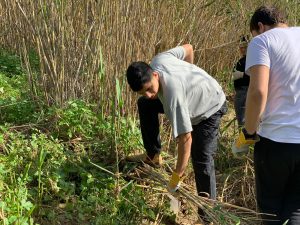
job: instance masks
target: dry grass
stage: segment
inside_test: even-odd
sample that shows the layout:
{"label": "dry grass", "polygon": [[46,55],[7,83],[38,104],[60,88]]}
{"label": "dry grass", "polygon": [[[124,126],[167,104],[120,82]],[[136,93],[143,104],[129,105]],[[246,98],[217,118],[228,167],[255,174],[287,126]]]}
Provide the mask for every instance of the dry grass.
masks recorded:
{"label": "dry grass", "polygon": [[[114,97],[115,78],[119,78],[123,82],[125,68],[132,60],[142,60],[149,61],[156,52],[188,42],[194,45],[196,53],[195,63],[202,67],[215,76],[226,68],[231,67],[238,54],[236,46],[239,35],[248,32],[248,19],[253,9],[263,2],[258,0],[249,2],[228,0],[229,1],[203,0],[147,1],[143,0],[79,1],[58,1],[0,0],[0,7],[0,42],[1,46],[12,48],[22,54],[30,75],[28,80],[32,85],[32,96],[38,95],[35,87],[40,87],[44,97],[48,104],[62,104],[67,100],[79,97],[88,100],[96,101],[104,107],[111,111],[110,105],[107,100]],[[29,53],[33,48],[39,56],[41,76],[34,75],[29,65]],[[124,87],[122,95],[127,105],[126,112],[130,112],[135,104],[127,87]],[[291,2],[288,6],[292,12],[297,12],[295,7]],[[229,75],[223,75],[218,80],[228,80]],[[290,21],[297,22],[296,16]]]}
{"label": "dry grass", "polygon": [[254,168],[253,167],[252,152],[240,158],[235,158],[231,152],[231,146],[238,134],[237,122],[232,120],[236,117],[233,109],[232,102],[229,102],[229,111],[223,118],[221,129],[221,134],[219,140],[219,148],[215,158],[217,170],[218,192],[218,198],[220,201],[229,203],[241,206],[257,211],[255,195]]}

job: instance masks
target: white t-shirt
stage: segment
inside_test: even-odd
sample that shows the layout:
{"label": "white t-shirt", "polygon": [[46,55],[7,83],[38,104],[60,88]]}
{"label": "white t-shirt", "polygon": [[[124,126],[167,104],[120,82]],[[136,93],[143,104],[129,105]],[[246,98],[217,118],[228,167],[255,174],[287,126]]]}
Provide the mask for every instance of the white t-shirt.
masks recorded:
{"label": "white t-shirt", "polygon": [[269,81],[267,101],[265,109],[262,116],[258,133],[262,136],[277,142],[290,143],[300,143],[300,27],[290,27],[288,28],[274,28],[253,38],[248,47],[246,63],[246,71],[251,67],[255,65],[264,65],[270,68],[270,72]]}

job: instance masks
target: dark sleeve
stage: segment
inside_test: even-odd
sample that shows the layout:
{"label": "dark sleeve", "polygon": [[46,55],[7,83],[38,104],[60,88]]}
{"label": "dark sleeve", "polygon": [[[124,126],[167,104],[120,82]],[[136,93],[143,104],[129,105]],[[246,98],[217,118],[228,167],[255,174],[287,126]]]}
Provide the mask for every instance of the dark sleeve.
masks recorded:
{"label": "dark sleeve", "polygon": [[245,72],[246,57],[242,57],[237,63],[235,67],[236,70],[243,72]]}

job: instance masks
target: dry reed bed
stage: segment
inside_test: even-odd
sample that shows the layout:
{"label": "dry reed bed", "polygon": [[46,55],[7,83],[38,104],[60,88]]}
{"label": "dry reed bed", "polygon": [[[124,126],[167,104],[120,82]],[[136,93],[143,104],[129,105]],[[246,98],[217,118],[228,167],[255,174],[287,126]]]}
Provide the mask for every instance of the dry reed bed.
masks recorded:
{"label": "dry reed bed", "polygon": [[[37,95],[36,87],[40,87],[43,95],[48,104],[62,104],[69,99],[80,98],[97,102],[109,112],[112,108],[108,100],[115,98],[115,85],[116,79],[120,79],[124,101],[129,107],[125,109],[125,113],[132,113],[134,102],[127,86],[124,85],[124,72],[128,64],[134,60],[142,60],[149,61],[156,52],[188,42],[194,45],[196,53],[195,63],[208,71],[226,86],[230,79],[228,74],[217,75],[226,68],[231,67],[238,56],[236,45],[239,35],[248,33],[248,20],[254,8],[266,1],[258,0],[249,2],[230,0],[223,1],[213,0],[176,0],[172,1],[120,0],[112,0],[108,1],[92,0],[83,1],[79,0],[60,1],[0,0],[0,46],[12,48],[22,54],[29,73],[29,80],[31,84],[33,96]],[[268,1],[266,2],[280,4],[289,10],[291,25],[299,23],[298,10],[300,5],[296,2],[276,1]],[[35,75],[31,70],[28,59],[30,50],[33,50],[39,55],[41,75]]]}
{"label": "dry reed bed", "polygon": [[[89,100],[95,100],[110,110],[107,98],[114,98],[115,79],[119,78],[123,82],[124,71],[129,63],[134,60],[142,60],[149,61],[154,53],[189,41],[195,46],[196,54],[195,63],[215,74],[230,64],[237,55],[234,47],[239,34],[245,29],[239,15],[240,13],[245,20],[245,5],[234,9],[234,1],[225,2],[197,0],[156,1],[134,0],[119,1],[115,0],[109,1],[57,1],[1,0],[1,12],[0,16],[2,33],[0,41],[2,46],[7,46],[19,51],[24,57],[30,75],[29,80],[32,84],[32,94],[36,95],[35,86],[42,87],[43,94],[48,103],[63,104],[66,100],[79,97]],[[40,58],[41,76],[34,75],[30,69],[28,61],[30,49],[35,49]],[[127,105],[131,106],[133,102],[127,88],[122,86],[124,93],[123,97]],[[130,106],[126,111],[130,111]],[[233,22],[234,26],[230,26]]]}

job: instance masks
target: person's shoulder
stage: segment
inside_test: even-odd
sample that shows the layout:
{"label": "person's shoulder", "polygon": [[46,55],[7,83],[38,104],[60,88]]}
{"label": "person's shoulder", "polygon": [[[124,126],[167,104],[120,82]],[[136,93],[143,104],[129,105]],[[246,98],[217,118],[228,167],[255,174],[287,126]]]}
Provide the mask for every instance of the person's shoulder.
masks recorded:
{"label": "person's shoulder", "polygon": [[169,50],[158,54],[152,58],[151,63],[153,65],[169,64],[167,63],[175,60],[178,60],[178,57],[177,59],[174,52],[175,48]]}
{"label": "person's shoulder", "polygon": [[258,39],[263,39],[277,38],[275,37],[281,38],[282,36],[286,36],[291,35],[291,34],[296,32],[300,33],[300,27],[276,27],[278,28],[273,28],[261,34],[254,38],[253,39],[257,38]]}
{"label": "person's shoulder", "polygon": [[176,58],[180,58],[185,56],[185,48],[182,46],[177,46],[175,47],[170,49],[166,51],[160,53],[155,56],[155,58],[159,58],[159,59],[163,58],[168,59]]}
{"label": "person's shoulder", "polygon": [[166,51],[159,53],[153,57],[152,61],[155,61],[165,59],[170,57],[172,55],[169,53],[169,49],[168,51]]}
{"label": "person's shoulder", "polygon": [[293,30],[300,31],[300,26],[296,26],[294,27],[290,27],[287,29]]}
{"label": "person's shoulder", "polygon": [[283,31],[287,33],[287,35],[294,35],[292,36],[296,35],[298,36],[299,34],[300,36],[300,27],[289,27],[287,28]]}
{"label": "person's shoulder", "polygon": [[271,33],[282,33],[294,31],[300,31],[300,27],[296,26],[292,26],[294,27],[277,27],[269,30],[268,32]]}
{"label": "person's shoulder", "polygon": [[150,65],[152,68],[155,67],[156,67],[165,63],[166,58],[167,59],[165,55],[161,53],[158,54],[152,58]]}
{"label": "person's shoulder", "polygon": [[248,50],[249,49],[260,47],[267,46],[269,42],[270,38],[268,33],[267,35],[267,32],[265,32],[261,34],[254,37],[250,42],[248,46]]}
{"label": "person's shoulder", "polygon": [[299,36],[300,34],[300,27],[287,27],[281,28],[283,27],[279,27],[277,28],[273,28],[253,38],[250,43],[250,46],[256,45],[257,46],[275,46],[276,48],[276,45],[284,40],[288,40],[291,37]]}

